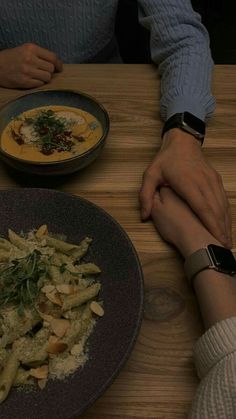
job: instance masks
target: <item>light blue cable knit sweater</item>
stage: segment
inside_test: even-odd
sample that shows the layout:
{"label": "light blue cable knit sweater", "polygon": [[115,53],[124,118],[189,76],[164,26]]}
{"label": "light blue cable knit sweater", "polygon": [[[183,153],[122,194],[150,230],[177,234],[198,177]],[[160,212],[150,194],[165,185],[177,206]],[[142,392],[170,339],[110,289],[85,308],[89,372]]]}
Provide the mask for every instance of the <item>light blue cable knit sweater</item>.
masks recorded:
{"label": "light blue cable knit sweater", "polygon": [[[56,53],[64,63],[113,62],[122,62],[114,36],[115,19],[118,0],[0,0],[0,50],[31,42],[35,43]],[[153,61],[158,64],[161,77],[161,115],[164,120],[176,112],[189,111],[204,120],[209,118],[214,110],[215,102],[210,91],[212,67],[213,63],[210,55],[208,34],[200,21],[200,17],[192,9],[190,0],[138,0],[140,23],[151,31],[151,52]]]}

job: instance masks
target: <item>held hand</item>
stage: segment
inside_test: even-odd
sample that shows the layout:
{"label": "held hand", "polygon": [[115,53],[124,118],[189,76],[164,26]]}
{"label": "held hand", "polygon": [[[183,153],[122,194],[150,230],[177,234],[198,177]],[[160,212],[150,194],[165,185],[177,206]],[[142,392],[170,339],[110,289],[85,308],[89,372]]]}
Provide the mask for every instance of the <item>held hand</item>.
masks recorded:
{"label": "held hand", "polygon": [[220,244],[207,230],[185,202],[169,187],[162,187],[159,191],[159,193],[155,193],[153,201],[153,206],[151,211],[151,215],[158,232],[162,235],[163,239],[177,247],[184,257],[185,257],[197,250],[209,244]]}
{"label": "held hand", "polygon": [[50,81],[54,72],[62,70],[62,63],[54,53],[35,44],[31,44],[29,43],[13,48],[0,51],[0,84],[2,87],[13,88],[34,88],[39,87]]}
{"label": "held hand", "polygon": [[143,181],[140,193],[141,210],[142,218],[145,219],[150,215],[154,194],[157,188],[162,185],[167,184],[185,200],[213,236],[226,247],[232,247],[231,230],[231,220],[228,201],[224,189],[221,177],[210,165],[204,157],[199,142],[193,136],[178,129],[172,129],[165,134],[163,144],[160,151],[144,174]]}

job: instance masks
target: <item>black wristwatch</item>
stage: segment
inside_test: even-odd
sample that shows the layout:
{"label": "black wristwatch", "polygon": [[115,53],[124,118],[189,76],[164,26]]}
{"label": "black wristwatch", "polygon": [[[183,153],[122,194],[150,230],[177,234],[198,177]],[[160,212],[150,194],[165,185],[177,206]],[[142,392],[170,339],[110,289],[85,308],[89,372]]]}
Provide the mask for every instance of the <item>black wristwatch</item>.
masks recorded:
{"label": "black wristwatch", "polygon": [[173,128],[179,128],[186,132],[190,133],[192,135],[196,138],[203,144],[204,139],[205,135],[205,125],[204,121],[203,121],[192,114],[188,112],[184,112],[182,113],[177,113],[171,116],[165,123],[163,128],[161,137],[163,138],[164,134],[169,130]]}
{"label": "black wristwatch", "polygon": [[208,269],[212,269],[232,276],[236,274],[236,261],[233,254],[230,250],[218,245],[210,244],[207,247],[199,249],[186,258],[184,266],[187,277],[191,282],[196,275],[196,274],[203,270]]}

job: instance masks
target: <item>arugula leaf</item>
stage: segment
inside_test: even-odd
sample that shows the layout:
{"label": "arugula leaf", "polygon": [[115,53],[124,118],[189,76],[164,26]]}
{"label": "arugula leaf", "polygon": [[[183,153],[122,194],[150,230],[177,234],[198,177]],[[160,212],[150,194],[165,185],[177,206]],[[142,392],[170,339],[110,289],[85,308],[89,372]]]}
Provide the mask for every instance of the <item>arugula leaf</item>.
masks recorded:
{"label": "arugula leaf", "polygon": [[46,265],[41,260],[41,253],[37,250],[35,250],[23,258],[13,260],[9,266],[0,270],[0,285],[1,289],[0,298],[0,308],[10,304],[18,305],[17,311],[19,315],[24,315],[24,308],[28,306],[33,307],[38,295],[40,288],[38,281],[46,273],[47,269]]}
{"label": "arugula leaf", "polygon": [[32,125],[39,138],[40,151],[45,155],[52,154],[55,150],[60,151],[70,151],[74,143],[70,138],[71,131],[67,131],[69,130],[71,124],[64,118],[57,118],[52,110],[42,110],[35,118],[30,118],[26,119],[26,122]]}

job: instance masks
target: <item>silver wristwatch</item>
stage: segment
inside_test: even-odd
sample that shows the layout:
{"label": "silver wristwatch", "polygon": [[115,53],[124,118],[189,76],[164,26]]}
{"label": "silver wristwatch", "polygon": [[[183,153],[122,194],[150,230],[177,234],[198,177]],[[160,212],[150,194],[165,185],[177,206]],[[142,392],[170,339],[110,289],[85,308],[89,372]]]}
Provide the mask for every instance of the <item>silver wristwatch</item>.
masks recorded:
{"label": "silver wristwatch", "polygon": [[185,270],[187,276],[190,281],[201,271],[207,269],[212,269],[232,276],[236,274],[236,261],[233,254],[230,250],[223,247],[212,244],[210,244],[206,247],[198,250],[186,258],[184,266]]}

